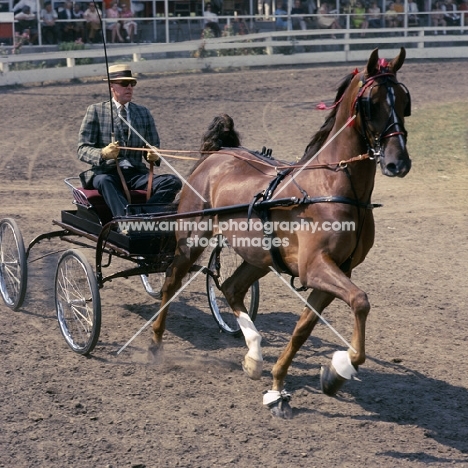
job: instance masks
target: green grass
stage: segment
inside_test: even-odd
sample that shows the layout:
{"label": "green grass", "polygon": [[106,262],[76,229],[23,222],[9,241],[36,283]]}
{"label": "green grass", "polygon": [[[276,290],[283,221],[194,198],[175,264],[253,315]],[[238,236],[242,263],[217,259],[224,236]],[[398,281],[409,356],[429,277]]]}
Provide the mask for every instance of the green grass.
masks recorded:
{"label": "green grass", "polygon": [[414,112],[406,121],[406,125],[408,132],[408,148],[411,156],[419,172],[426,173],[442,172],[449,173],[454,173],[462,170],[466,172],[468,168],[468,103],[461,101],[457,103],[433,105]]}

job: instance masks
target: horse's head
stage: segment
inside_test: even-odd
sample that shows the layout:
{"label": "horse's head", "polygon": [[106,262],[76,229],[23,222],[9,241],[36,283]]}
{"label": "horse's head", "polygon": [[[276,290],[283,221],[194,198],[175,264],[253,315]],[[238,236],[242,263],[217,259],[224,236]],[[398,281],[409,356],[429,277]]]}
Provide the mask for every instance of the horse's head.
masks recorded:
{"label": "horse's head", "polygon": [[387,176],[394,177],[394,176],[403,177],[411,170],[411,163],[406,146],[407,134],[404,124],[404,118],[411,114],[411,104],[409,90],[402,84],[397,81],[396,74],[403,64],[406,55],[405,49],[401,48],[399,55],[389,62],[379,58],[377,48],[371,53],[364,73],[357,73],[354,79],[357,83],[358,90],[353,105],[356,116],[355,126],[366,141],[369,155],[380,161],[382,173]]}

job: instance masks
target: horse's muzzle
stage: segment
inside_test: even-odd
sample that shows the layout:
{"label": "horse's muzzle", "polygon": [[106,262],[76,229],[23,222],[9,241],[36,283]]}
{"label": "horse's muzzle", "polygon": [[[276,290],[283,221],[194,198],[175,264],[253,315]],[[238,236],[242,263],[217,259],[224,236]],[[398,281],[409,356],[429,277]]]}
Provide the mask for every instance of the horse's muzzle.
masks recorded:
{"label": "horse's muzzle", "polygon": [[410,170],[412,165],[411,161],[408,157],[408,159],[385,163],[382,159],[381,162],[381,169],[383,174],[389,177],[398,177],[402,178],[406,176]]}

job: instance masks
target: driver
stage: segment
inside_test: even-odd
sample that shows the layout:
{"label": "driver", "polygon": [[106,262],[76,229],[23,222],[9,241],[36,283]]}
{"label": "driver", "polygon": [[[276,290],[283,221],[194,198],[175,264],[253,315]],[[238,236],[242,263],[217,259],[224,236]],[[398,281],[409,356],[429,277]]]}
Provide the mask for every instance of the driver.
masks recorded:
{"label": "driver", "polygon": [[[145,190],[148,183],[149,172],[143,158],[146,152],[127,149],[120,150],[119,147],[143,147],[146,143],[154,147],[160,147],[160,141],[153,117],[146,107],[131,102],[137,81],[133,75],[130,66],[126,64],[109,66],[109,77],[112,100],[90,105],[87,109],[79,131],[78,156],[80,160],[92,165],[91,169],[79,174],[83,187],[89,189],[97,189],[103,197],[114,217],[125,215],[125,208],[128,203],[121,178],[123,178],[129,190]],[[156,175],[153,178],[151,197],[147,203],[169,203],[173,201],[182,184],[179,178],[171,174]],[[159,157],[155,152],[147,151],[146,156],[147,161],[159,163]],[[114,129],[111,124],[111,104],[113,108]],[[131,126],[126,124],[119,116],[120,114]],[[115,141],[111,138],[113,129],[115,134]],[[121,171],[116,170],[119,164]]]}

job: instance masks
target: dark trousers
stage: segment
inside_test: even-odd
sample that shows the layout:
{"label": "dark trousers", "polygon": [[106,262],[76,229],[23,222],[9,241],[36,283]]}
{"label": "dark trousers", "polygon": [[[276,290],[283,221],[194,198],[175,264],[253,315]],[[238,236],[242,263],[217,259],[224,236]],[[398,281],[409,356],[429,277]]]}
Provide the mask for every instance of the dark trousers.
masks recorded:
{"label": "dark trousers", "polygon": [[[114,173],[95,175],[93,179],[93,186],[100,192],[110,209],[114,217],[125,215],[125,208],[128,203],[117,171]],[[177,193],[181,189],[182,184],[179,178],[171,174],[153,175],[152,195],[147,203],[169,203],[173,201]],[[122,170],[127,186],[129,190],[146,190],[148,182],[148,178],[149,174],[144,174],[131,168]]]}

